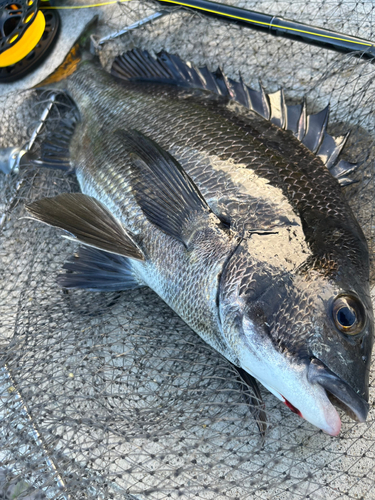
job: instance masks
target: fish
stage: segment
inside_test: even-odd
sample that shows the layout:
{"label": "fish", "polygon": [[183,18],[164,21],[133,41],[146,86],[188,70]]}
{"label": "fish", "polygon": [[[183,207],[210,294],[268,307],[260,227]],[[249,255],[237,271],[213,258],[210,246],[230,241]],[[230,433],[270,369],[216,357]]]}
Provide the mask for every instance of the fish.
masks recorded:
{"label": "fish", "polygon": [[81,191],[40,199],[26,206],[28,217],[63,230],[69,238],[81,244],[78,254],[63,264],[66,271],[56,277],[61,288],[94,291],[127,290],[147,286],[157,293],[198,335],[242,372],[256,389],[256,380],[298,415],[331,436],[338,436],[342,425],[337,406],[358,422],[365,422],[369,409],[369,372],[373,342],[373,315],[369,286],[369,254],[366,239],[342,191],[355,167],[339,157],[348,136],[333,137],[327,133],[329,107],[314,115],[307,115],[306,104],[286,106],[283,90],[270,94],[252,89],[243,82],[229,79],[220,69],[214,72],[196,66],[164,51],[154,57],[146,51],[135,49],[115,58],[110,75],[94,60],[83,61],[70,76],[50,87],[65,93],[72,102],[72,111],[44,141],[36,166],[75,172]]}

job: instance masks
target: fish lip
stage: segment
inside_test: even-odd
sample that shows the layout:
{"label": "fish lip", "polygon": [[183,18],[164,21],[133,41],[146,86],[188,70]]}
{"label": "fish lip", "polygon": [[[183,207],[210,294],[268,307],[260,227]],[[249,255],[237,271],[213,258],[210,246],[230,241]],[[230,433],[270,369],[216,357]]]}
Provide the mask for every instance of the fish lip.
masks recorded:
{"label": "fish lip", "polygon": [[331,402],[337,402],[338,399],[339,405],[350,417],[359,422],[365,422],[369,411],[369,404],[350,387],[350,385],[344,381],[333,372],[326,367],[321,361],[316,358],[312,358],[308,370],[308,381],[311,383],[317,383],[325,389]]}

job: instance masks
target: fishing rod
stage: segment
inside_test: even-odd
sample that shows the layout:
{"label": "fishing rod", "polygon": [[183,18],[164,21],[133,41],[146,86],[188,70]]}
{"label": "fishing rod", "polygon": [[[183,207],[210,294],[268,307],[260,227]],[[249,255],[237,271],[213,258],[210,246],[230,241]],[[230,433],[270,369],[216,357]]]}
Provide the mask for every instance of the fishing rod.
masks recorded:
{"label": "fishing rod", "polygon": [[[59,29],[60,21],[57,10],[98,7],[103,7],[117,3],[123,3],[130,0],[102,0],[98,3],[68,6],[51,4],[49,0],[0,0],[0,83],[8,83],[23,77],[44,60],[54,45]],[[375,44],[371,41],[312,26],[283,18],[279,16],[262,13],[207,0],[153,0],[153,4],[186,9],[243,26],[306,43],[321,46],[341,52],[352,53],[368,58],[375,59]],[[102,44],[125,33],[165,15],[172,11],[168,9],[149,16],[120,31],[93,43],[94,49],[98,50]]]}
{"label": "fishing rod", "polygon": [[164,7],[167,6],[175,6],[202,13],[208,16],[234,23],[249,28],[264,31],[274,35],[288,38],[309,44],[320,46],[337,51],[345,53],[353,52],[368,58],[375,58],[375,43],[367,40],[297,22],[292,20],[288,20],[278,16],[261,13],[207,0],[186,0],[182,1],[174,0],[153,0]]}

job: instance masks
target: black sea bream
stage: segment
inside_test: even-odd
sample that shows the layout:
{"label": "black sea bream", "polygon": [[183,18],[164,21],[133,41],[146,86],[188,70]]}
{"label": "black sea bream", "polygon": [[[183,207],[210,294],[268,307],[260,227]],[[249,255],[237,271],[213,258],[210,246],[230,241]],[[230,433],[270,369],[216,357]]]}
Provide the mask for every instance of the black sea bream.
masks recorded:
{"label": "black sea bream", "polygon": [[66,194],[40,200],[27,207],[31,217],[66,230],[83,245],[78,256],[65,265],[69,272],[58,277],[61,287],[97,290],[123,290],[145,285],[153,289],[197,334],[235,365],[254,377],[295,412],[328,434],[338,435],[341,422],[332,400],[358,421],[365,421],[368,410],[368,380],[373,337],[373,316],[369,290],[369,257],[365,237],[343,195],[337,179],[349,166],[338,158],[345,138],[333,138],[325,133],[328,111],[307,118],[304,106],[286,106],[281,91],[268,96],[226,78],[220,71],[212,75],[206,68],[199,70],[164,52],[155,60],[147,53],[135,50],[116,59],[110,76],[94,62],[82,63],[76,72],[60,84],[77,106],[77,118],[63,123],[44,145],[40,165],[75,170],[82,193]]}

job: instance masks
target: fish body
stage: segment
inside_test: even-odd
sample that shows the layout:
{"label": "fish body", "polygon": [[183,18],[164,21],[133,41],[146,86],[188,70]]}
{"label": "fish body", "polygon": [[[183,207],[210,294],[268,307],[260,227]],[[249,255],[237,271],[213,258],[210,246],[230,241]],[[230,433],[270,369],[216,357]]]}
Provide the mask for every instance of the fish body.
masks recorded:
{"label": "fish body", "polygon": [[[307,149],[291,131],[284,130],[233,100],[211,91],[157,77],[128,78],[117,79],[89,61],[64,82],[64,88],[76,105],[79,118],[69,143],[69,163],[74,168],[83,194],[99,202],[126,234],[133,251],[115,257],[123,268],[123,288],[148,285],[203,339],[234,364],[253,376],[294,411],[329,434],[338,435],[341,423],[338,414],[331,402],[332,396],[358,420],[365,420],[367,412],[369,366],[373,339],[373,321],[369,287],[369,261],[366,240],[337,183],[319,157]],[[35,203],[28,208],[33,217],[69,231],[81,242],[117,255],[122,252],[86,240],[65,224],[62,217],[59,223],[46,216],[48,205]],[[81,285],[71,277],[83,267],[71,265],[72,274],[60,280],[61,285],[73,288]],[[54,208],[57,214],[63,204],[56,201]],[[78,199],[69,198],[69,203],[75,204]],[[91,289],[99,289],[94,280]]]}

